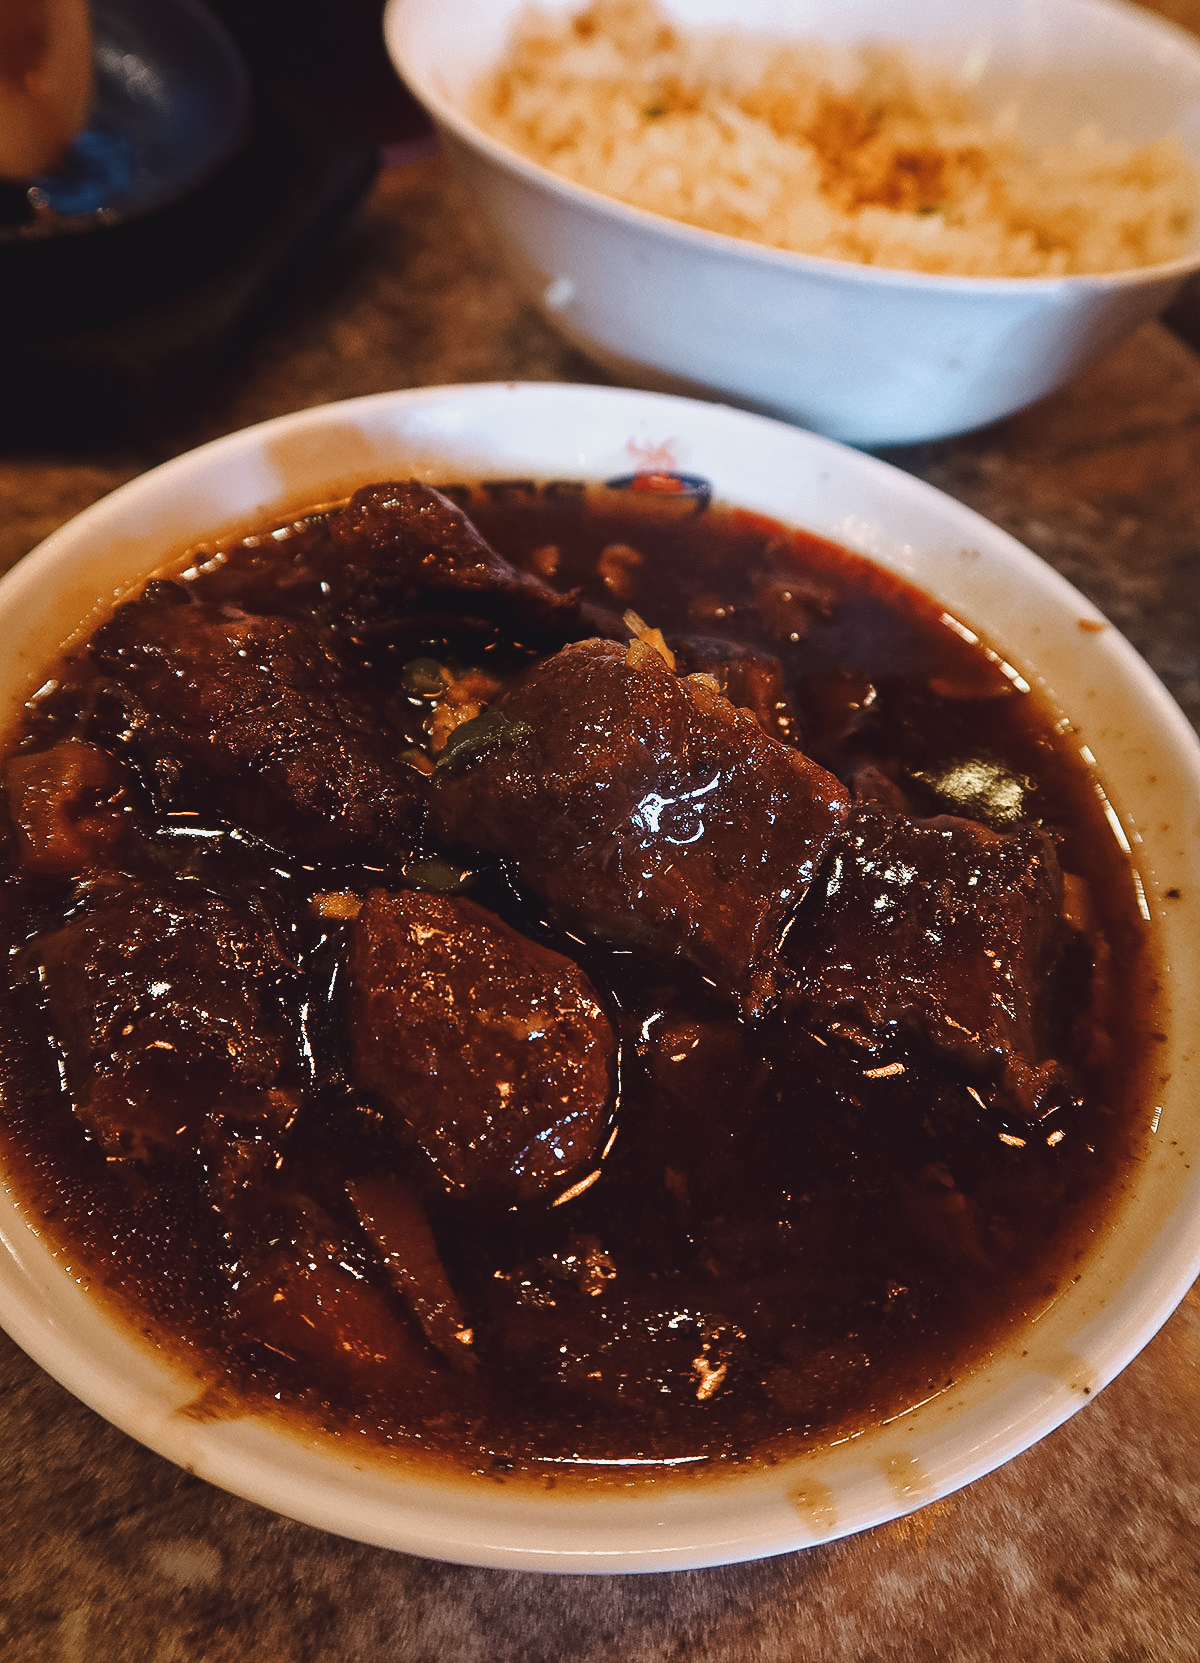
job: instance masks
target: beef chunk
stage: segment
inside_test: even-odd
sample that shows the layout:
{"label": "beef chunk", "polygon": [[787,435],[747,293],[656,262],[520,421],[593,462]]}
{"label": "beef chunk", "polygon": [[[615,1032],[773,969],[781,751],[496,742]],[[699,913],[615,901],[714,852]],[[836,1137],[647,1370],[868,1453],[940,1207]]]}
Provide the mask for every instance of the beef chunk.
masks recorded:
{"label": "beef chunk", "polygon": [[258,1095],[269,1118],[276,1114],[269,1089],[280,1071],[285,1036],[274,987],[287,970],[269,927],[247,907],[224,901],[191,884],[157,885],[126,880],[97,893],[81,914],[32,944],[49,1013],[51,1032],[66,1060],[67,1081],[79,1119],[110,1155],[144,1160],[196,1145],[203,1116],[227,1093]]}
{"label": "beef chunk", "polygon": [[614,1045],[612,1031],[585,976],[571,961],[524,938],[470,900],[425,894],[372,891],[354,926],[350,1028],[356,1080],[396,1110],[403,1134],[423,1150],[448,1194],[498,1193],[522,1199],[555,1194],[595,1158],[607,1131]]}
{"label": "beef chunk", "polygon": [[713,677],[722,695],[738,708],[750,710],[765,733],[778,740],[798,746],[801,742],[800,721],[785,687],[782,666],[779,660],[723,640],[701,637],[687,637],[671,641],[680,673],[705,673]]}
{"label": "beef chunk", "polygon": [[249,1092],[225,1093],[204,1120],[199,1139],[199,1150],[213,1207],[226,1221],[243,1227],[246,1220],[259,1220],[266,1198],[277,1185],[279,1171],[284,1163],[288,1137],[301,1109],[302,1094],[294,1089],[270,1087]]}
{"label": "beef chunk", "polygon": [[488,545],[462,511],[437,491],[414,480],[366,486],[330,518],[330,530],[339,561],[323,571],[329,595],[325,610],[343,631],[356,633],[387,628],[413,611],[433,607],[468,616],[485,604],[486,615],[529,644],[546,647],[599,631],[620,633],[618,617],[553,589],[540,578],[517,569]]}
{"label": "beef chunk", "polygon": [[673,1278],[669,1288],[630,1271],[595,1238],[575,1236],[564,1248],[496,1275],[486,1293],[490,1301],[489,1322],[502,1336],[504,1366],[517,1380],[554,1385],[584,1405],[602,1410],[629,1404],[654,1423],[670,1404],[706,1405],[727,1388],[747,1337],[737,1324],[712,1307],[713,1287]]}
{"label": "beef chunk", "polygon": [[495,742],[438,770],[430,811],[441,836],[508,856],[521,879],[550,905],[567,928],[664,959],[682,957],[754,1010],[770,999],[775,986],[774,958],[778,939],[848,811],[848,795],[837,780],[798,752],[765,735],[755,718],[727,702],[708,676],[677,676],[659,655],[638,642],[627,651],[614,643],[591,641],[569,647],[525,672],[492,706],[488,717]]}
{"label": "beef chunk", "polygon": [[349,1379],[358,1392],[401,1389],[427,1413],[436,1412],[437,1403],[422,1341],[384,1291],[373,1285],[349,1256],[338,1224],[307,1198],[297,1197],[291,1205],[276,1205],[256,1236],[244,1244],[232,1276],[225,1321],[235,1339],[298,1364],[321,1386]]}
{"label": "beef chunk", "polygon": [[64,741],[45,751],[19,753],[9,760],[4,775],[11,818],[17,830],[21,862],[27,870],[48,874],[77,875],[116,856],[130,831],[133,813],[131,783],[125,766],[98,746],[87,742]]}
{"label": "beef chunk", "polygon": [[426,1213],[413,1189],[400,1179],[358,1179],[347,1184],[347,1195],[362,1228],[373,1243],[391,1285],[413,1313],[430,1343],[457,1371],[471,1372],[475,1367],[474,1337],[441,1259]]}
{"label": "beef chunk", "polygon": [[854,768],[849,781],[854,801],[858,805],[873,804],[898,814],[908,814],[912,806],[903,785],[882,768],[872,762],[865,762]]}
{"label": "beef chunk", "polygon": [[396,757],[404,742],[353,695],[345,672],[317,627],[309,622],[248,614],[231,607],[191,601],[182,585],[158,582],[120,609],[92,640],[94,660],[113,675],[135,746],[154,761],[165,796],[174,802],[180,766],[200,767],[204,808],[215,798],[221,812],[284,848],[294,844],[319,853],[354,852],[381,846],[388,852],[407,851],[423,816],[425,777]]}
{"label": "beef chunk", "polygon": [[891,1024],[915,1032],[936,1050],[1001,1079],[1014,1104],[1033,1116],[1055,1078],[1041,1016],[1047,1004],[1047,981],[1064,940],[1061,872],[1051,839],[1034,826],[1004,834],[956,816],[913,821],[874,804],[858,809],[839,848],[830,856],[785,946],[808,1017],[866,1043]]}

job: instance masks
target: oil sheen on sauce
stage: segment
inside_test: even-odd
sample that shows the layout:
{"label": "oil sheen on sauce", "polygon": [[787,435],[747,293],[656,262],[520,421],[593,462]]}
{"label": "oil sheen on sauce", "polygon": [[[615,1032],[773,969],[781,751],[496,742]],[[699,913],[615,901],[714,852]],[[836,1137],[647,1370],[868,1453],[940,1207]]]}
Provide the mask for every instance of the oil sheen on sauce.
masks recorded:
{"label": "oil sheen on sauce", "polygon": [[[80,650],[30,706],[17,757],[73,741],[105,749],[129,768],[136,836],[119,843],[105,872],[31,873],[11,826],[5,832],[0,918],[10,950],[1,1043],[3,1136],[20,1195],[64,1256],[144,1330],[218,1384],[213,1401],[258,1405],[397,1452],[426,1452],[470,1471],[518,1474],[752,1462],[820,1444],[940,1392],[1074,1274],[1142,1133],[1144,966],[1134,885],[1077,748],[1011,667],[904,582],[821,540],[681,494],[513,482],[447,487],[485,537],[519,568],[664,633],[694,674],[722,660],[722,642],[780,667],[765,721],[833,776],[925,825],[966,818],[1006,837],[1023,827],[1048,830],[1066,876],[1065,904],[1079,923],[1044,990],[1066,1083],[1048,1106],[1021,1109],[989,1070],[895,1021],[864,1033],[777,995],[760,1010],[685,966],[571,930],[514,873],[514,860],[442,846],[420,831],[408,852],[282,847],[244,826],[172,757],[155,764],[108,674]],[[462,897],[583,970],[616,1041],[605,1148],[576,1194],[465,1196],[438,1182],[355,1071],[348,1035],[347,965],[365,898],[373,892]],[[188,1132],[174,1156],[114,1158],[79,1119],[61,1033],[44,994],[52,937],[114,887],[182,884],[269,918],[283,960],[271,1137],[228,1116],[220,1123],[246,1159],[235,1228],[213,1194],[212,1074],[199,1064],[173,1104]],[[540,655],[508,621],[470,631],[428,607],[414,631],[352,629],[356,694],[394,724],[397,748],[428,748],[427,772],[456,731],[485,714],[494,689]],[[328,517],[319,515],[192,558],[182,587],[229,610],[299,619],[320,605]],[[402,1184],[425,1266],[388,1266],[386,1234],[367,1229],[390,1183]],[[298,1310],[270,1292],[279,1253],[325,1267],[292,1275]]]}

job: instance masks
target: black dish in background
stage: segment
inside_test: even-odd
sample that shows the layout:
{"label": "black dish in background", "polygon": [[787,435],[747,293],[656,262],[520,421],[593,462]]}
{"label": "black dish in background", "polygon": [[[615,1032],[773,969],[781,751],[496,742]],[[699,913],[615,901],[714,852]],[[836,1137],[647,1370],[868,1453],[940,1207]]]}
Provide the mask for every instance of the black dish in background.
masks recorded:
{"label": "black dish in background", "polygon": [[230,33],[201,0],[90,0],[92,35],[92,95],[88,115],[65,158],[53,172],[36,176],[27,188],[23,223],[0,226],[0,247],[7,256],[30,242],[42,243],[79,235],[89,236],[179,200],[216,171],[244,141],[251,120],[252,90],[247,63]]}
{"label": "black dish in background", "polygon": [[[259,13],[237,4],[202,9],[197,0],[184,0],[180,10],[220,37],[241,68],[250,97],[221,159],[176,198],[142,213],[60,222],[60,233],[0,237],[0,441],[5,446],[103,443],[148,436],[186,412],[263,326],[272,299],[318,263],[338,226],[355,209],[375,175],[381,135],[362,123],[360,93],[382,55],[382,41],[375,42],[375,0],[357,8],[299,0],[287,16],[267,20],[292,26],[254,32]],[[166,0],[99,0],[100,9],[138,11],[163,7]],[[382,110],[392,125],[410,113]],[[318,78],[323,97],[311,96]]]}
{"label": "black dish in background", "polygon": [[317,262],[337,228],[358,204],[377,171],[375,148],[305,126],[279,109],[261,111],[252,141],[202,192],[147,221],[110,257],[87,263],[87,295],[58,329],[52,307],[41,308],[42,329],[22,339],[19,331],[0,332],[0,446],[104,444],[149,437],[188,413],[248,342],[262,331],[271,302]]}

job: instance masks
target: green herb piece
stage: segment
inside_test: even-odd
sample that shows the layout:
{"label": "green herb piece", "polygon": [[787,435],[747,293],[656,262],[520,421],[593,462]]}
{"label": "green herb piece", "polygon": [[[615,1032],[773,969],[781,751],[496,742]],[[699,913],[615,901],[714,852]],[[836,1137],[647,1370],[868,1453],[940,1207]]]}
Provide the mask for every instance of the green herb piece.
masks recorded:
{"label": "green herb piece", "polygon": [[424,697],[436,697],[444,691],[448,683],[448,678],[443,667],[431,658],[416,658],[404,664],[401,674],[402,685],[408,694]]}
{"label": "green herb piece", "polygon": [[405,881],[415,889],[429,892],[445,894],[459,893],[467,889],[476,877],[474,870],[462,867],[443,858],[432,857],[405,863],[401,869]]}
{"label": "green herb piece", "polygon": [[529,723],[509,721],[499,709],[491,707],[477,717],[463,723],[453,730],[436,764],[435,774],[447,767],[480,754],[503,742],[514,743],[532,731]]}

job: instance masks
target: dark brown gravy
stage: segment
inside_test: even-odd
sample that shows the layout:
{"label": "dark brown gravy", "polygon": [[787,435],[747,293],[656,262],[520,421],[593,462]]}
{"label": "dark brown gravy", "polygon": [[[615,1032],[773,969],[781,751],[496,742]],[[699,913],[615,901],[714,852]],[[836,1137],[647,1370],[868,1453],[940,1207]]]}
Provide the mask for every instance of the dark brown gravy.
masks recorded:
{"label": "dark brown gravy", "polygon": [[[1007,827],[1033,820],[1053,832],[1064,870],[1083,881],[1094,913],[1093,952],[1059,976],[1071,1103],[1039,1122],[1013,1115],[980,1078],[896,1030],[867,1056],[776,1014],[750,1021],[695,979],[556,932],[498,862],[479,862],[468,893],[520,930],[572,957],[589,975],[621,1041],[617,1136],[597,1182],[563,1205],[463,1203],[416,1177],[443,1264],[471,1327],[475,1369],[450,1368],[394,1294],[346,1204],[345,1183],[409,1161],[347,1081],[342,982],[350,920],[314,916],[311,897],[445,881],[432,846],[406,864],[283,854],[205,810],[204,793],[168,814],[144,792],[145,834],[114,862],[126,874],[182,874],[215,891],[259,896],[299,970],[290,997],[303,1043],[285,1069],[299,1105],[283,1150],[290,1192],[339,1225],[348,1290],[332,1321],[363,1332],[382,1305],[391,1328],[341,1369],[328,1350],[291,1351],[231,1301],[230,1246],[195,1154],[157,1165],[107,1159],[73,1112],[26,947],[79,905],[70,880],[21,872],[13,833],[6,833],[0,911],[12,967],[0,1023],[3,1132],[19,1193],[76,1273],[106,1290],[165,1351],[185,1355],[242,1401],[301,1417],[388,1449],[442,1453],[468,1471],[557,1473],[760,1460],[828,1440],[936,1394],[1076,1273],[1141,1133],[1145,972],[1134,882],[1077,748],[1009,667],[902,581],[823,541],[682,497],[516,484],[453,488],[482,533],[515,563],[674,634],[728,637],[780,658],[805,752],[844,781],[869,763],[902,789],[914,817],[953,813]],[[193,590],[255,610],[302,614],[315,602],[310,564],[326,538],[321,516],[196,560],[183,579]],[[33,702],[18,747],[37,752],[65,737],[128,748],[99,673],[81,652]],[[453,659],[452,644],[364,644],[361,673],[372,700],[405,702],[408,728],[425,695],[403,664]]]}

